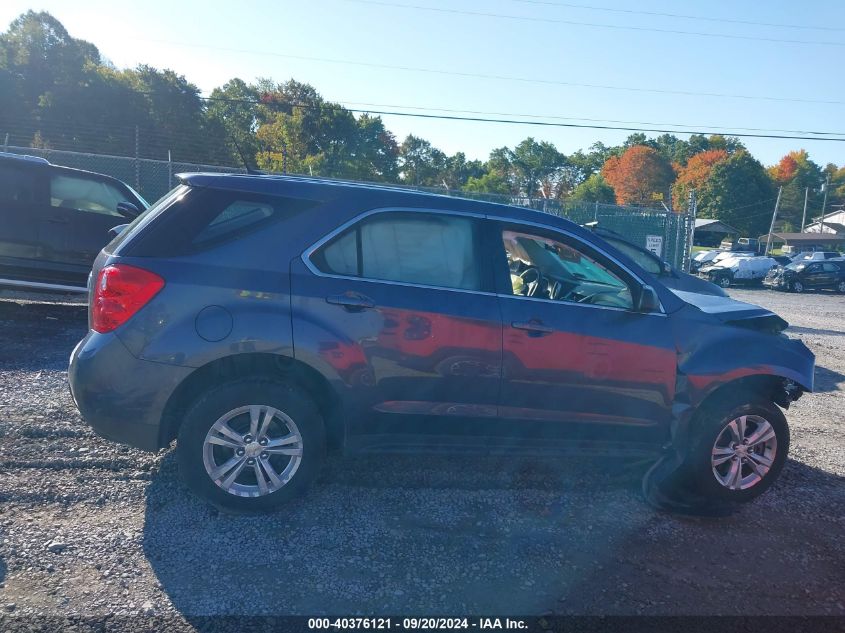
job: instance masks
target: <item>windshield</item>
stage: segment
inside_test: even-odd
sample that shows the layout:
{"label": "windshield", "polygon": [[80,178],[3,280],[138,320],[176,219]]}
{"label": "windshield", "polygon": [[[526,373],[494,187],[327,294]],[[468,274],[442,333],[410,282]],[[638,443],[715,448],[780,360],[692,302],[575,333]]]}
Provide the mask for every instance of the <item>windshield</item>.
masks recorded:
{"label": "windshield", "polygon": [[784,268],[791,270],[799,271],[805,269],[807,264],[802,262],[794,262],[789,264]]}
{"label": "windshield", "polygon": [[602,235],[604,239],[626,255],[642,268],[648,272],[655,275],[660,275],[663,270],[661,260],[647,251],[642,250],[627,241],[608,236]]}

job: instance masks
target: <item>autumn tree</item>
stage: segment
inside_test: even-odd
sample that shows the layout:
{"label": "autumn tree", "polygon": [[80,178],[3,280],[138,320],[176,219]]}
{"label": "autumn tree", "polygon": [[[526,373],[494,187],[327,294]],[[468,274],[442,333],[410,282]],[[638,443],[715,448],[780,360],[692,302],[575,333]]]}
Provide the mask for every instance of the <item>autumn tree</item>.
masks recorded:
{"label": "autumn tree", "polygon": [[617,203],[622,204],[655,205],[661,200],[668,200],[670,188],[674,179],[674,172],[669,162],[655,148],[636,145],[629,148],[619,157],[612,156],[604,165],[601,173],[605,180],[613,187]]}
{"label": "autumn tree", "polygon": [[715,165],[727,159],[729,153],[720,149],[701,152],[690,158],[686,165],[679,170],[676,180],[672,188],[673,204],[676,209],[683,209],[687,203],[689,192],[694,189],[699,190],[708,179]]}
{"label": "autumn tree", "polygon": [[800,230],[806,192],[808,197],[808,215],[813,215],[813,210],[820,211],[822,200],[821,186],[825,177],[820,166],[811,160],[807,152],[803,149],[789,152],[775,165],[769,168],[768,172],[776,184],[783,187],[779,212],[780,221],[787,229]]}

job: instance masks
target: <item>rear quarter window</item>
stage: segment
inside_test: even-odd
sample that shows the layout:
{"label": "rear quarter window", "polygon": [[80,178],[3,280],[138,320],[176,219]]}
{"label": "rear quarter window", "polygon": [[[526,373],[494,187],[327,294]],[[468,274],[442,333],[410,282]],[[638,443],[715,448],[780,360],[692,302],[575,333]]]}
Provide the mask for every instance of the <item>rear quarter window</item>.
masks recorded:
{"label": "rear quarter window", "polygon": [[168,257],[186,255],[205,250],[233,241],[272,224],[292,217],[315,206],[316,202],[286,197],[212,189],[189,188],[184,194],[156,217],[121,249],[121,254],[135,256]]}

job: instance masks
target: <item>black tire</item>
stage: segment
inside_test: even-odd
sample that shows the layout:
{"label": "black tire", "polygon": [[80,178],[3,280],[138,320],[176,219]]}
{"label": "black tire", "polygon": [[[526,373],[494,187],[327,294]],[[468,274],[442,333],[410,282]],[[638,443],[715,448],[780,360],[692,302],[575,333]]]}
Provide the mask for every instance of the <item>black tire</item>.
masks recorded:
{"label": "black tire", "polygon": [[[324,460],[326,440],[323,420],[316,406],[307,393],[295,385],[264,377],[249,377],[218,385],[198,398],[188,410],[178,433],[177,452],[180,473],[187,486],[195,493],[221,509],[234,512],[269,511],[303,495],[317,477]],[[274,492],[254,497],[237,496],[223,489],[213,481],[204,464],[204,445],[207,434],[216,421],[229,412],[247,405],[269,406],[281,411],[294,421],[301,437],[302,455],[298,466],[287,483]]]}
{"label": "black tire", "polygon": [[731,286],[731,280],[730,276],[726,275],[722,275],[717,278],[715,283],[722,288],[727,288]]}
{"label": "black tire", "polygon": [[840,293],[845,293],[845,281],[839,281],[836,287],[836,290]]}
{"label": "black tire", "polygon": [[[716,501],[748,502],[765,492],[777,479],[787,458],[789,448],[790,436],[788,424],[783,412],[773,403],[750,394],[744,397],[738,396],[719,407],[703,407],[695,416],[692,423],[694,438],[686,464],[686,470],[697,492],[707,498]],[[722,432],[732,420],[745,415],[752,415],[764,418],[774,429],[777,445],[771,467],[759,482],[746,489],[736,490],[728,488],[717,479],[711,459],[714,446]]]}
{"label": "black tire", "polygon": [[805,289],[802,282],[798,281],[791,281],[789,287],[791,291],[797,293],[803,293]]}

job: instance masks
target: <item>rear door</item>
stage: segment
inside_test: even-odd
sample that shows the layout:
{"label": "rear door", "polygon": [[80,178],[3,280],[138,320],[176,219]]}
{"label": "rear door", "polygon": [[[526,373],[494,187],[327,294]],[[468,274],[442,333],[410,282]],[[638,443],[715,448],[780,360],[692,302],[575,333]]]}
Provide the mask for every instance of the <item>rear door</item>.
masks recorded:
{"label": "rear door", "polygon": [[531,225],[497,224],[501,274],[497,278],[503,322],[503,379],[498,413],[529,430],[562,440],[656,444],[666,439],[675,384],[677,358],[669,320],[664,313],[639,313],[633,309],[641,284],[624,267],[585,242],[561,232]]}
{"label": "rear door", "polygon": [[502,329],[490,266],[484,264],[480,216],[445,212],[389,210],[371,213],[331,235],[291,263],[293,330],[296,357],[318,368],[339,387],[347,432],[347,447],[353,450],[385,449],[435,443],[462,444],[469,435],[483,434],[488,424],[495,421],[501,369]]}
{"label": "rear door", "polygon": [[37,228],[39,203],[43,203],[45,192],[41,169],[26,165],[21,161],[0,161],[0,277],[10,279],[30,279],[37,268],[37,259],[39,254]]}

